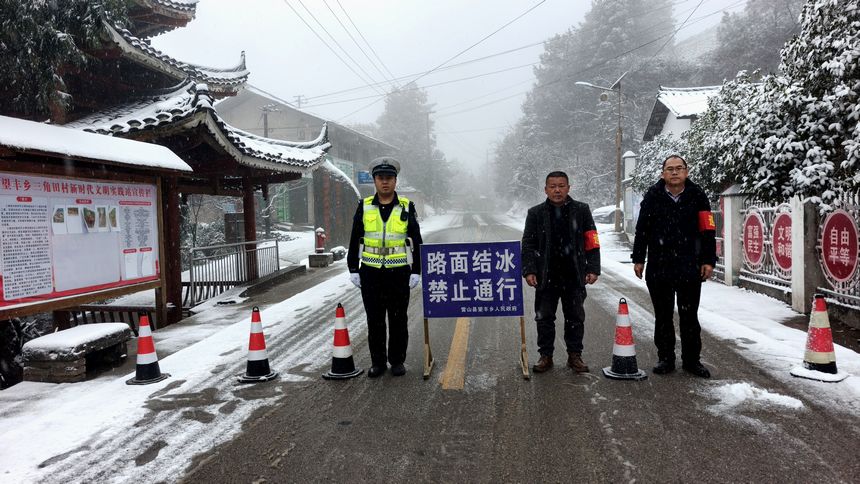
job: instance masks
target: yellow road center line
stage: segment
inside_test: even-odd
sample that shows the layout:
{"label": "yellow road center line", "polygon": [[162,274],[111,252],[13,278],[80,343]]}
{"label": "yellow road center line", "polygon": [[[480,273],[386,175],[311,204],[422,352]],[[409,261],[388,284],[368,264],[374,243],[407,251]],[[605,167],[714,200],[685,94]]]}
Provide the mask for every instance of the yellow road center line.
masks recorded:
{"label": "yellow road center line", "polygon": [[458,318],[455,329],[445,368],[441,375],[442,388],[445,390],[461,390],[464,388],[465,366],[467,352],[470,327],[470,318]]}

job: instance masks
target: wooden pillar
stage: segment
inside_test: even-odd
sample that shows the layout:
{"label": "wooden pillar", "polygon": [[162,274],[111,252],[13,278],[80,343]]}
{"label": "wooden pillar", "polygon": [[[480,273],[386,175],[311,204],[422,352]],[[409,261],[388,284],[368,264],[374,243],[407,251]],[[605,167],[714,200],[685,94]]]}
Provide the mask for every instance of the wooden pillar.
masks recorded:
{"label": "wooden pillar", "polygon": [[253,183],[250,177],[246,176],[243,179],[243,212],[245,243],[244,247],[246,256],[245,259],[246,263],[247,277],[249,281],[257,279],[258,277],[257,259],[255,250],[256,232],[254,189]]}
{"label": "wooden pillar", "polygon": [[168,177],[163,180],[162,191],[163,228],[163,251],[160,256],[161,266],[164,272],[162,292],[156,296],[163,300],[156,306],[160,306],[159,327],[165,326],[178,322],[182,317],[181,251],[180,230],[180,215],[178,185],[176,177]]}

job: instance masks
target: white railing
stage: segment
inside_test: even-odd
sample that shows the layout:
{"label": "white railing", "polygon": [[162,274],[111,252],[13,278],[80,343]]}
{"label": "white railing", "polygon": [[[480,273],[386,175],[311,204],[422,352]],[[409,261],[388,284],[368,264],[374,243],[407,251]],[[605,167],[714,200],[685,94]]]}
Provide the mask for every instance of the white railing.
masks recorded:
{"label": "white railing", "polygon": [[188,289],[183,298],[183,307],[192,307],[237,286],[277,272],[279,268],[278,244],[276,238],[257,241],[199,247],[187,249],[190,263]]}

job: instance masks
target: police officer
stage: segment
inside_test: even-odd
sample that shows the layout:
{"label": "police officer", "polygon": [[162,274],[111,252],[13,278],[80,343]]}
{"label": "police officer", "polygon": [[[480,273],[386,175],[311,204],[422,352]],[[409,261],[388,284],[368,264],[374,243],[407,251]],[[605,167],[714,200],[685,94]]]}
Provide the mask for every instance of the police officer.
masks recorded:
{"label": "police officer", "polygon": [[[368,341],[371,357],[371,367],[367,373],[370,378],[380,377],[387,370],[387,362],[391,364],[392,376],[402,376],[407,372],[404,364],[408,342],[407,311],[411,289],[420,283],[420,267],[419,250],[422,240],[413,203],[395,192],[400,163],[392,157],[380,157],[371,161],[370,168],[377,193],[360,201],[354,219],[347,259],[351,282],[361,289],[368,325]],[[386,313],[388,317],[388,347],[386,352]]]}

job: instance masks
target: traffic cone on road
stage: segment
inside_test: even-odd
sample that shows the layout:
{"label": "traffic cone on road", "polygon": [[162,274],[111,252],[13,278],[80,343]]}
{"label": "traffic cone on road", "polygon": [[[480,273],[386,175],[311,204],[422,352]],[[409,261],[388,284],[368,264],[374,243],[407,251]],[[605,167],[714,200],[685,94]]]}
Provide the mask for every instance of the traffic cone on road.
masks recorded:
{"label": "traffic cone on road", "polygon": [[625,380],[643,380],[647,378],[647,374],[642,370],[638,369],[635,353],[635,346],[633,338],[632,329],[629,319],[629,312],[626,299],[621,298],[619,304],[618,312],[616,321],[615,342],[613,348],[612,363],[611,367],[602,368],[605,376],[612,379]]}
{"label": "traffic cone on road", "polygon": [[834,347],[825,298],[822,294],[815,294],[807,335],[806,348],[802,367],[795,367],[790,372],[793,376],[829,382],[837,382],[846,378],[847,374],[838,372],[836,364]]}
{"label": "traffic cone on road", "polygon": [[260,315],[258,307],[253,307],[252,311],[249,343],[246,374],[238,378],[240,383],[262,382],[271,380],[278,376],[278,373],[270,370]]}
{"label": "traffic cone on road", "polygon": [[363,373],[363,369],[356,368],[354,363],[352,350],[350,342],[348,330],[345,320],[345,312],[343,306],[339,303],[336,310],[332,363],[331,370],[322,375],[324,379],[348,379],[359,375]]}
{"label": "traffic cone on road", "polygon": [[139,318],[138,343],[137,354],[136,373],[135,377],[125,382],[130,385],[142,385],[162,381],[171,375],[165,373],[161,373],[149,322],[149,316],[145,313],[140,313]]}

